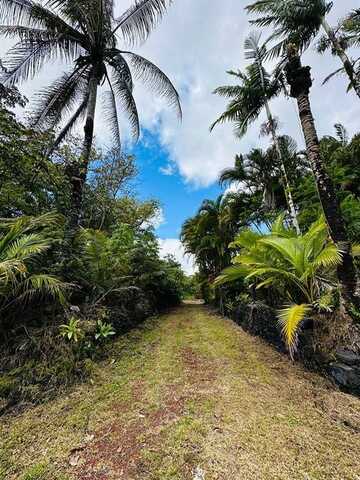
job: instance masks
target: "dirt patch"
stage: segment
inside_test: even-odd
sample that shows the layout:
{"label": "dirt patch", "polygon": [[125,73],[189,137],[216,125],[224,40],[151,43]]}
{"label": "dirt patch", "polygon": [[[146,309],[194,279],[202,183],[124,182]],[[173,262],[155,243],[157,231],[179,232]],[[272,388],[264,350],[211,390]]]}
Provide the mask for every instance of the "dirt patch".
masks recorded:
{"label": "dirt patch", "polygon": [[215,361],[212,362],[208,359],[202,356],[198,353],[194,351],[191,347],[185,347],[181,349],[180,354],[183,363],[185,367],[185,371],[189,382],[192,383],[197,384],[200,382],[211,382],[215,380],[217,376],[217,370]]}
{"label": "dirt patch", "polygon": [[[175,387],[167,391],[163,399],[163,404],[161,408],[154,411],[147,411],[145,402],[140,410],[134,411],[132,421],[123,425],[120,418],[95,433],[93,442],[76,453],[76,465],[71,472],[77,480],[103,480],[136,479],[140,478],[146,467],[141,458],[143,450],[154,449],[159,445],[159,436],[164,428],[177,421],[182,414],[187,397],[178,394]],[[133,386],[134,402],[138,403],[144,393],[144,385],[139,382]],[[129,403],[126,408],[130,410],[134,404]],[[117,405],[116,408],[125,407]]]}
{"label": "dirt patch", "polygon": [[[122,424],[121,416],[115,421],[97,431],[92,442],[79,452],[75,452],[76,465],[71,472],[79,480],[105,480],[138,479],[147,473],[148,467],[142,456],[144,451],[161,452],[161,435],[164,429],[179,421],[183,415],[187,403],[192,400],[196,402],[201,399],[203,390],[214,381],[217,375],[213,363],[201,356],[190,347],[184,347],[179,351],[180,358],[184,366],[185,381],[180,385],[175,383],[166,385],[166,389],[162,396],[160,409],[150,410],[146,398],[146,384],[141,381],[135,382],[132,388],[132,402],[117,404],[113,408],[118,412],[131,413],[132,419]],[[184,465],[184,472],[188,475],[191,470],[192,466]]]}

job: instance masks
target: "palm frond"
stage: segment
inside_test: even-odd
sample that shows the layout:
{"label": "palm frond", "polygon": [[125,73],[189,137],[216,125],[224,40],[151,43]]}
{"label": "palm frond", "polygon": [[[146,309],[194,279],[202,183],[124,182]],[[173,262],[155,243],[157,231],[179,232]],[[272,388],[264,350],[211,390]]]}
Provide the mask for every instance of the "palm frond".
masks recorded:
{"label": "palm frond", "polygon": [[323,85],[330,81],[332,79],[336,76],[345,72],[345,71],[344,67],[341,67],[330,74],[326,77],[325,78],[322,83]]}
{"label": "palm frond", "polygon": [[243,265],[235,265],[230,267],[229,267],[222,271],[221,275],[220,275],[216,278],[214,282],[214,286],[219,286],[236,281],[237,280],[245,278],[248,275],[249,271],[248,267],[247,267]]}
{"label": "palm frond", "polygon": [[33,1],[27,0],[2,0],[0,4],[0,23],[12,26],[22,26],[30,28],[41,29],[45,30],[50,33],[64,36],[80,43],[86,48],[86,42],[84,36],[80,34],[77,30],[67,23],[58,15],[49,9]]}
{"label": "palm frond", "polygon": [[113,73],[111,77],[111,83],[113,87],[114,91],[116,95],[119,99],[119,103],[124,112],[127,116],[131,128],[132,136],[136,142],[138,140],[140,133],[140,124],[138,112],[136,104],[132,92],[129,87],[129,84],[117,70],[113,69]]}
{"label": "palm frond", "polygon": [[70,61],[76,59],[81,51],[77,42],[62,36],[53,37],[50,35],[48,39],[23,39],[10,49],[3,63],[5,71],[2,75],[2,79],[3,83],[11,85],[33,78],[42,68],[46,62],[58,59],[66,61]]}
{"label": "palm frond", "polygon": [[278,315],[280,325],[282,328],[282,333],[289,350],[292,357],[296,349],[299,329],[302,323],[306,317],[311,311],[311,306],[307,304],[303,304],[299,305],[294,304],[286,308],[279,310]]}
{"label": "palm frond", "polygon": [[34,233],[22,235],[17,238],[13,240],[6,252],[6,258],[10,260],[20,260],[23,262],[30,259],[35,256],[39,255],[49,249],[51,242],[40,234]]}
{"label": "palm frond", "polygon": [[322,251],[316,257],[313,261],[313,266],[316,268],[320,267],[329,268],[333,268],[341,264],[342,260],[342,254],[334,243],[330,243],[322,249]]}
{"label": "palm frond", "polygon": [[88,103],[88,93],[87,93],[72,116],[68,120],[65,125],[59,133],[50,147],[48,153],[50,154],[54,152],[59,146],[71,133],[78,123],[83,117],[85,115]]}
{"label": "palm frond", "polygon": [[121,151],[121,142],[119,122],[116,101],[116,97],[110,81],[108,78],[108,82],[110,90],[104,92],[103,101],[103,105],[105,112],[106,119],[110,126],[112,135],[115,145],[119,152]]}
{"label": "palm frond", "polygon": [[63,120],[64,116],[68,116],[79,101],[87,97],[87,80],[88,74],[87,67],[77,67],[70,73],[64,73],[49,86],[45,88],[36,95],[36,102],[31,119],[31,123],[34,128],[53,128]]}
{"label": "palm frond", "polygon": [[182,113],[179,95],[172,82],[162,70],[150,61],[139,55],[126,51],[120,52],[129,58],[131,67],[134,71],[135,78],[143,82],[145,86],[149,87],[157,95],[167,100],[169,105],[174,108],[179,118],[182,118]]}
{"label": "palm frond", "polygon": [[117,25],[113,33],[115,33],[120,30],[124,39],[130,44],[135,44],[144,42],[148,37],[151,32],[157,25],[162,18],[168,8],[172,4],[172,0],[135,0],[134,5],[129,8],[117,21]]}
{"label": "palm frond", "polygon": [[41,297],[45,298],[50,297],[57,301],[64,306],[66,302],[65,292],[73,286],[63,282],[55,276],[44,274],[33,274],[18,284],[14,292],[17,302],[22,302],[29,303],[36,298]]}

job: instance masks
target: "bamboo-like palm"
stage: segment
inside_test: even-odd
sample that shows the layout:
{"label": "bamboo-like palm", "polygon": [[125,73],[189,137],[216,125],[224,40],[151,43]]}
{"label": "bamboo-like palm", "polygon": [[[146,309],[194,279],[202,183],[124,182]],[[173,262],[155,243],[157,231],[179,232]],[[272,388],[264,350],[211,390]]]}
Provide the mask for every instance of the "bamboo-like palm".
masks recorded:
{"label": "bamboo-like palm", "polygon": [[323,218],[313,224],[305,234],[297,236],[283,225],[283,218],[279,217],[272,227],[270,234],[264,235],[248,230],[241,233],[235,240],[232,246],[240,250],[240,254],[235,257],[233,261],[234,265],[225,270],[215,283],[219,285],[243,278],[250,282],[254,282],[257,288],[270,288],[278,290],[281,295],[286,297],[291,304],[285,307],[279,311],[279,319],[283,332],[283,336],[292,354],[296,346],[297,333],[301,324],[306,316],[319,310],[328,308],[331,303],[331,292],[333,287],[336,267],[341,263],[341,253],[333,242],[329,242],[327,226]]}
{"label": "bamboo-like palm", "polygon": [[260,17],[250,22],[261,27],[271,27],[275,30],[271,37],[279,40],[278,44],[274,47],[273,52],[276,55],[286,51],[289,37],[296,38],[296,42],[300,51],[301,52],[308,47],[312,40],[316,38],[320,31],[323,30],[334,52],[339,58],[342,63],[343,68],[348,76],[352,87],[360,99],[360,79],[355,70],[353,61],[348,56],[333,28],[329,24],[326,17],[332,9],[333,3],[326,0],[259,0],[246,7],[249,13],[254,13]]}
{"label": "bamboo-like palm", "polygon": [[0,35],[19,39],[18,43],[10,50],[4,63],[7,73],[2,77],[5,84],[12,85],[35,77],[44,65],[50,61],[62,60],[71,65],[70,70],[63,74],[51,85],[43,90],[37,97],[37,104],[32,120],[32,127],[52,129],[63,126],[53,145],[58,146],[80,121],[85,120],[83,148],[78,172],[72,176],[72,205],[70,217],[71,229],[76,230],[79,226],[83,193],[94,136],[94,122],[100,84],[108,87],[104,99],[106,106],[105,120],[109,122],[112,135],[118,148],[120,147],[119,107],[125,112],[134,138],[138,139],[140,126],[138,113],[133,94],[133,77],[143,82],[161,96],[165,97],[181,116],[178,93],[167,76],[155,65],[141,56],[118,46],[119,38],[124,43],[132,44],[145,41],[149,34],[164,14],[172,0],[138,0],[118,19],[114,19],[114,2],[110,0],[49,0],[45,7],[32,0],[0,0]]}
{"label": "bamboo-like palm", "polygon": [[252,64],[248,66],[245,73],[229,71],[228,73],[236,77],[241,81],[241,85],[231,86],[223,86],[216,89],[214,93],[231,99],[227,109],[211,127],[211,131],[217,125],[224,122],[230,122],[235,123],[235,132],[239,137],[243,137],[252,123],[256,120],[264,109],[267,116],[267,127],[271,135],[277,154],[281,169],[284,185],[285,195],[288,205],[291,218],[296,231],[300,234],[300,228],[298,223],[296,210],[286,169],[283,159],[278,136],[276,132],[276,123],[270,108],[270,101],[281,93],[283,86],[281,78],[277,76],[271,77],[264,67],[264,63],[267,53],[266,45],[260,45],[261,34],[253,32],[246,38],[244,46],[247,59],[252,60]]}

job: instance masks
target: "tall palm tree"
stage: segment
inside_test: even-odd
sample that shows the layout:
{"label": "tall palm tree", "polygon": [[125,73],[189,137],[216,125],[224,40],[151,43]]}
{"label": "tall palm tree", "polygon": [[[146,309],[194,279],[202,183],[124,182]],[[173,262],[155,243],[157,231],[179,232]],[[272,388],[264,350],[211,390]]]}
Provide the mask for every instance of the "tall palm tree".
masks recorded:
{"label": "tall palm tree", "polygon": [[341,286],[342,296],[346,302],[355,302],[355,291],[357,283],[357,276],[351,252],[351,246],[347,234],[345,224],[333,183],[327,171],[321,156],[319,141],[312,112],[309,94],[312,85],[311,72],[311,68],[307,66],[303,68],[297,45],[289,43],[287,51],[287,63],[285,68],[287,80],[290,86],[290,95],[296,99],[301,123],[306,145],[308,159],[315,177],[320,200],[329,229],[330,234],[332,239],[342,253],[342,261],[338,267],[338,278]]}
{"label": "tall palm tree", "polygon": [[272,78],[264,67],[264,63],[267,53],[267,49],[265,45],[260,45],[261,34],[253,32],[246,39],[244,43],[246,58],[253,61],[246,69],[246,73],[229,71],[228,73],[236,77],[241,81],[241,85],[231,86],[225,86],[217,88],[214,93],[231,99],[227,109],[211,127],[211,131],[217,125],[226,121],[235,122],[236,128],[236,134],[240,137],[245,135],[250,124],[254,122],[259,116],[264,109],[267,116],[267,128],[271,135],[281,167],[285,193],[293,225],[299,234],[300,230],[288,176],[283,159],[278,136],[276,130],[276,122],[272,114],[270,107],[270,101],[281,93],[283,85],[280,77],[276,76]]}
{"label": "tall palm tree", "polygon": [[[247,8],[250,12],[264,11],[268,5],[274,7],[271,11],[273,15],[257,22],[263,25],[273,25],[276,29],[288,35],[281,43],[281,47],[273,50],[280,55],[284,54],[281,65],[284,69],[287,81],[290,87],[290,96],[296,99],[302,128],[305,140],[308,159],[315,177],[320,200],[332,239],[342,253],[342,261],[338,267],[338,277],[341,288],[342,297],[346,305],[359,302],[355,296],[357,282],[357,276],[353,258],[351,254],[351,247],[346,230],[345,224],[333,183],[321,157],[319,139],[316,129],[310,101],[310,91],[312,86],[311,67],[301,65],[301,54],[310,37],[306,30],[294,31],[289,28],[291,17],[286,14],[288,7],[283,5],[285,13],[277,7],[280,3],[263,0]],[[288,4],[292,6],[292,0]]]}
{"label": "tall palm tree", "polygon": [[355,70],[353,61],[348,56],[343,46],[341,41],[334,30],[329,24],[326,17],[333,7],[333,3],[326,0],[259,0],[246,7],[248,12],[258,14],[259,18],[250,22],[262,27],[271,27],[275,29],[272,38],[280,39],[274,50],[277,55],[281,51],[286,50],[287,40],[289,36],[296,37],[300,52],[307,48],[313,39],[318,35],[322,29],[332,47],[333,52],[338,56],[356,94],[360,99],[360,79]]}
{"label": "tall palm tree", "polygon": [[43,66],[50,61],[63,60],[72,67],[49,86],[40,92],[32,121],[33,127],[53,129],[61,124],[62,128],[53,145],[58,146],[85,116],[84,139],[79,168],[72,176],[72,206],[70,216],[70,230],[77,230],[80,220],[83,194],[94,137],[94,122],[98,101],[99,86],[108,87],[103,99],[106,104],[106,114],[104,118],[108,121],[117,147],[121,147],[119,123],[119,106],[126,113],[135,141],[139,136],[139,117],[133,94],[133,77],[143,82],[161,96],[165,97],[181,116],[178,93],[167,76],[155,65],[141,56],[118,46],[119,42],[131,44],[145,41],[173,0],[138,0],[119,18],[114,18],[114,0],[49,0],[45,7],[32,0],[0,0],[0,34],[6,37],[19,39],[18,43],[10,50],[4,63],[7,72],[3,77],[4,84],[11,85],[35,77]]}

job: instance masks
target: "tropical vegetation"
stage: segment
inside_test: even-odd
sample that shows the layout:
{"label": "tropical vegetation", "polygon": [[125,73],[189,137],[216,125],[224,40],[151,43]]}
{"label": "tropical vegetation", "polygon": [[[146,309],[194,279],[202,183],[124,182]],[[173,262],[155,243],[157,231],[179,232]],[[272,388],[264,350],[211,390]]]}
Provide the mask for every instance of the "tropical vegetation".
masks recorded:
{"label": "tropical vegetation", "polygon": [[[238,150],[233,166],[218,173],[220,196],[204,199],[193,216],[184,222],[180,236],[186,253],[194,258],[198,271],[187,277],[175,257],[162,255],[154,226],[162,208],[157,198],[147,198],[135,188],[140,168],[132,145],[141,138],[141,116],[135,96],[135,85],[141,82],[171,107],[180,120],[182,113],[179,93],[167,74],[141,54],[141,48],[173,2],[169,0],[136,0],[120,17],[112,0],[50,0],[44,3],[31,0],[0,0],[0,35],[14,43],[0,65],[0,413],[21,403],[38,403],[90,375],[95,362],[110,355],[113,338],[124,334],[151,316],[179,304],[184,299],[201,299],[236,319],[244,306],[253,312],[263,310],[293,359],[301,350],[305,335],[315,337],[320,329],[332,336],[327,358],[333,358],[338,348],[360,345],[358,326],[360,315],[359,289],[360,187],[360,134],[349,135],[345,125],[335,122],[334,131],[320,138],[313,107],[318,99],[311,96],[313,81],[311,66],[303,65],[306,50],[313,45],[320,54],[330,52],[340,63],[338,71],[329,74],[325,82],[338,74],[346,76],[343,95],[360,95],[360,60],[353,56],[360,44],[360,11],[349,12],[334,28],[328,21],[333,4],[324,0],[258,0],[245,8],[251,27],[243,45],[246,66],[228,72],[229,85],[219,86],[212,92],[226,102],[217,118],[208,119],[212,136],[217,136],[219,124],[231,125]],[[282,98],[294,98],[304,139],[304,146],[290,136],[278,105]],[[53,61],[62,69],[60,75],[28,101],[19,90],[26,81],[33,86],[41,74]],[[110,137],[109,145],[96,140],[100,118]],[[245,150],[244,141],[252,128],[258,128],[259,140]],[[321,342],[311,346],[311,354],[329,347],[323,336]],[[259,322],[255,313],[251,321]]]}
{"label": "tropical vegetation", "polygon": [[[171,2],[162,0],[142,0],[136,2],[117,19],[112,1],[51,1],[43,5],[34,1],[5,0],[0,2],[0,35],[15,41],[1,64],[0,103],[0,176],[0,319],[1,378],[12,387],[0,394],[0,411],[22,402],[37,402],[54,394],[76,380],[83,380],[90,374],[92,361],[106,355],[110,340],[162,310],[178,304],[190,289],[190,281],[183,272],[179,263],[172,257],[161,258],[159,243],[154,231],[154,219],[159,215],[160,205],[156,199],[139,200],[134,181],[138,174],[136,158],[126,152],[119,133],[128,123],[135,142],[140,136],[140,117],[133,93],[135,81],[143,82],[151,91],[165,99],[181,117],[179,96],[170,79],[154,64],[131,49],[143,43],[160,20]],[[18,89],[23,82],[36,80],[41,70],[54,61],[62,64],[63,72],[53,83],[42,90],[29,102]],[[95,141],[96,126],[95,115],[101,106],[111,136],[112,144],[105,148]]]}
{"label": "tropical vegetation", "polygon": [[[343,330],[358,322],[359,315],[357,245],[359,234],[359,196],[353,180],[358,176],[357,160],[359,136],[350,137],[342,124],[334,124],[334,134],[319,138],[310,98],[312,83],[311,67],[302,65],[302,55],[315,41],[319,54],[329,49],[342,63],[341,68],[324,81],[336,74],[345,73],[350,81],[348,90],[360,94],[358,60],[351,59],[349,50],[359,45],[359,11],[352,12],[334,28],[329,25],[327,17],[334,4],[323,1],[285,1],[259,0],[246,7],[250,23],[257,30],[250,33],[244,44],[244,54],[248,64],[244,70],[229,70],[234,83],[216,88],[213,93],[227,99],[226,109],[210,127],[214,135],[218,124],[231,123],[236,139],[241,141],[254,123],[265,117],[266,121],[260,126],[260,136],[271,138],[267,149],[261,146],[235,156],[235,166],[219,173],[219,185],[228,188],[217,201],[218,221],[214,222],[200,212],[183,224],[182,239],[187,251],[195,256],[207,300],[215,303],[228,314],[235,315],[240,304],[265,305],[276,311],[278,327],[292,356],[299,342],[301,326],[312,321],[311,328],[317,329],[320,317],[323,323],[335,321],[338,325],[339,343],[344,341]],[[306,148],[301,152],[293,138],[279,131],[284,120],[273,115],[272,101],[282,95],[295,98]],[[269,27],[273,29],[269,38],[262,37]]]}

